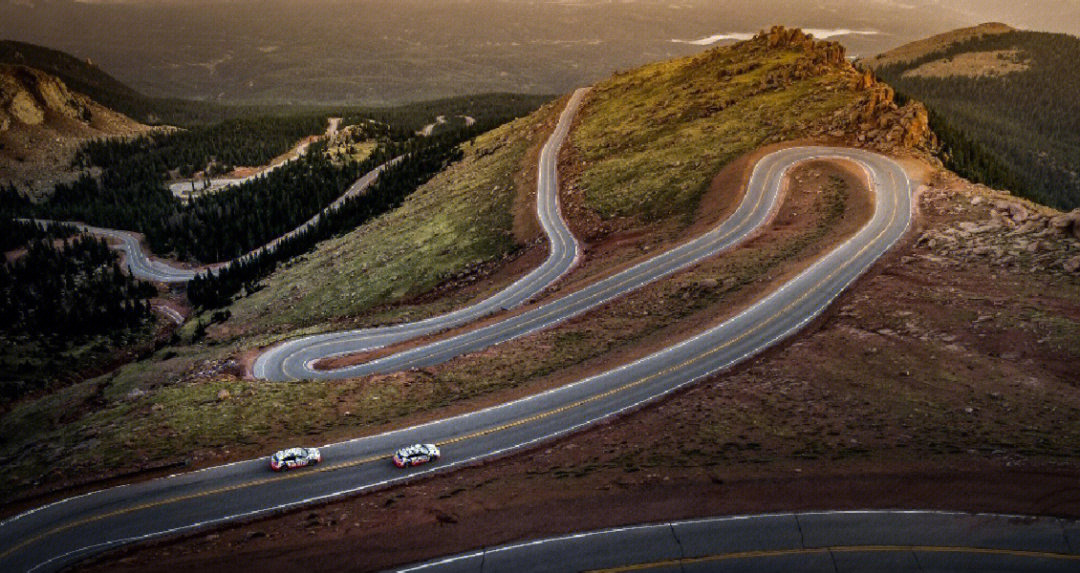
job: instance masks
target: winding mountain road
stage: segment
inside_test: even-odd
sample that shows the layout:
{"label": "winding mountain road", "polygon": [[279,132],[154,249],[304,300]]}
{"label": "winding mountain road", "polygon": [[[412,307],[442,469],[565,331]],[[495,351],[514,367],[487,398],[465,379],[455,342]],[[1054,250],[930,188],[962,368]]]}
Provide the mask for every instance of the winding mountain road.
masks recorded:
{"label": "winding mountain road", "polygon": [[[865,170],[875,201],[875,214],[857,233],[782,286],[728,320],[665,349],[619,367],[546,392],[466,414],[323,447],[324,463],[308,470],[280,475],[269,474],[265,459],[255,459],[72,497],[19,515],[0,523],[0,571],[53,571],[86,556],[127,543],[269,513],[402,482],[524,449],[624,413],[704,378],[712,376],[788,337],[815,318],[907,231],[911,218],[911,185],[903,169],[889,158],[858,150],[810,147],[789,149],[767,156],[758,164],[736,215],[705,235],[584,290],[539,307],[527,320],[516,317],[468,334],[451,347],[429,346],[425,353],[408,356],[409,364],[421,364],[518,336],[580,312],[736,244],[766,222],[790,168],[808,160],[830,158],[852,162]],[[510,288],[504,298],[484,301],[496,306],[523,302],[534,285],[549,283],[570,268],[578,250],[572,236],[560,238],[556,231],[548,262]],[[402,444],[436,441],[445,455],[434,464],[399,471],[389,461],[389,453]],[[314,357],[340,352],[335,336],[367,336],[356,332],[302,339],[277,348],[317,347],[319,351],[298,361],[302,365]],[[556,146],[569,128],[570,105],[540,160],[541,178],[553,186]],[[537,193],[541,219],[558,228],[558,202],[546,206]],[[407,365],[383,361],[378,368],[395,368]]]}
{"label": "winding mountain road", "polygon": [[499,311],[518,306],[541,292],[568,272],[580,257],[580,245],[562,217],[558,198],[558,177],[557,166],[558,152],[568,134],[581,101],[588,90],[583,88],[574,92],[561,115],[554,131],[542,149],[539,160],[536,199],[537,217],[548,240],[550,254],[542,264],[503,290],[477,303],[446,314],[416,322],[384,327],[354,330],[309,336],[292,340],[271,348],[261,354],[253,364],[253,376],[263,379],[282,380],[308,378],[341,378],[353,375],[351,368],[327,374],[308,368],[308,362],[327,356],[355,353],[382,347],[463,325]]}
{"label": "winding mountain road", "polygon": [[[309,139],[300,143],[286,153],[284,158],[258,169],[255,173],[242,177],[226,177],[198,180],[191,180],[176,182],[169,185],[169,190],[178,198],[199,194],[216,192],[231,186],[239,185],[269,174],[275,170],[305,155],[313,142]],[[338,117],[330,117],[327,129],[321,137],[316,137],[315,141],[322,139],[329,140],[337,134],[342,118]]]}
{"label": "winding mountain road", "polygon": [[[909,186],[902,169],[894,163],[880,156],[859,150],[816,147],[801,147],[777,152],[765,157],[756,165],[743,200],[733,215],[704,235],[564,297],[488,326],[361,364],[333,370],[318,370],[313,366],[322,359],[375,349],[400,340],[459,325],[464,321],[437,319],[385,329],[371,329],[297,339],[267,351],[256,360],[254,371],[255,377],[276,380],[309,379],[338,379],[432,365],[550,327],[603,304],[610,300],[700,262],[740,243],[766,223],[777,206],[788,169],[796,164],[813,159],[837,159],[855,162],[863,166],[868,175],[889,185]],[[882,249],[873,249],[868,253],[875,258],[893,243],[887,241]],[[855,257],[856,249],[844,249],[844,256]],[[498,304],[508,305],[497,295]],[[900,217],[906,227],[907,217]]]}
{"label": "winding mountain road", "polygon": [[[186,283],[202,272],[219,268],[228,265],[231,261],[210,264],[192,268],[184,267],[151,258],[143,249],[139,237],[134,232],[91,226],[83,223],[70,221],[61,223],[73,226],[83,232],[115,241],[114,249],[124,252],[127,266],[132,275],[138,278],[166,284]],[[400,161],[403,157],[397,157],[369,171],[357,180],[340,196],[336,200],[296,228],[264,245],[256,248],[236,259],[254,256],[272,248],[285,239],[298,235],[316,224],[322,216],[337,209],[348,199],[366,191],[386,168]],[[54,221],[37,219],[36,222],[48,225],[58,223]]]}

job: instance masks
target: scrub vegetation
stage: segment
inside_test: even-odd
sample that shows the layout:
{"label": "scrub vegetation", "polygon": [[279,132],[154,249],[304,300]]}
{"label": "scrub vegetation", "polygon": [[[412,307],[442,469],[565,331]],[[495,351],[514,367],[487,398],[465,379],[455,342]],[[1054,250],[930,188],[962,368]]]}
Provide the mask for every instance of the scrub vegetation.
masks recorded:
{"label": "scrub vegetation", "polygon": [[853,104],[860,94],[851,89],[851,71],[843,66],[827,66],[819,73],[796,73],[814,54],[793,46],[780,49],[761,49],[749,44],[714,49],[696,57],[663,62],[618,75],[594,88],[571,140],[584,166],[578,180],[588,206],[605,218],[636,217],[647,221],[675,217],[688,221],[714,175],[726,164],[766,143],[807,135],[807,126]]}
{"label": "scrub vegetation", "polygon": [[[548,132],[544,125],[553,122],[561,110],[561,103],[545,106],[539,112],[488,132],[461,146],[463,157],[409,196],[400,207],[343,236],[326,241],[309,254],[299,257],[261,282],[259,292],[235,302],[230,309],[233,318],[223,327],[261,332],[310,327],[368,312],[421,294],[462,273],[510,255],[525,246],[514,234],[514,204],[521,185],[521,170],[534,171],[536,165],[524,165],[528,151],[542,144]],[[380,321],[412,319],[446,309],[447,300],[429,305],[392,309],[380,314]]]}

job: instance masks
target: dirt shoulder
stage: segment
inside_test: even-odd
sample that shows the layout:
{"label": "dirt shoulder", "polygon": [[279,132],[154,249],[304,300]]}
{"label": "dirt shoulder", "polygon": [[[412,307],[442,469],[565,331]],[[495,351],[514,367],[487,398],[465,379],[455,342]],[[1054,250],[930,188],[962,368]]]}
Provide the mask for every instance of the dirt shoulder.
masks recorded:
{"label": "dirt shoulder", "polygon": [[[714,177],[697,210],[692,224],[679,226],[670,221],[656,225],[642,225],[639,221],[625,220],[618,223],[619,229],[591,227],[594,215],[578,203],[572,193],[564,191],[562,200],[568,211],[567,218],[575,235],[592,237],[592,241],[583,241],[581,260],[569,273],[528,304],[510,311],[490,316],[464,326],[368,352],[322,360],[316,364],[316,369],[334,369],[359,364],[486,326],[527,311],[586,287],[596,281],[626,269],[705,233],[728,218],[739,206],[754,168],[760,159],[773,152],[808,143],[804,142],[788,142],[781,145],[766,146],[733,162]],[[752,237],[761,237],[757,242],[747,241],[757,250],[782,237],[804,232],[816,219],[805,215],[814,208],[814,194],[804,194],[789,202],[777,201],[784,211],[781,224],[772,229],[768,224]],[[838,175],[849,189],[865,189],[863,173],[844,162],[814,162],[794,173],[797,188],[819,193],[831,175]],[[868,219],[874,207],[860,190],[841,219],[843,223],[830,231],[829,240],[818,245],[821,250],[838,243],[856,231],[861,222]],[[742,297],[727,306],[732,311],[713,315],[713,319],[725,318],[752,300],[745,289]],[[802,267],[793,267],[785,273],[768,278],[772,283],[768,289],[783,283]],[[698,270],[698,275],[724,274],[720,269],[706,265]],[[574,163],[572,152],[567,152],[562,165],[571,167]],[[801,252],[799,256],[805,262],[813,259],[811,254]],[[728,278],[727,287],[733,291],[737,285]],[[529,259],[539,262],[539,253],[530,254]],[[516,276],[505,269],[500,274]],[[693,322],[698,329],[701,323]]]}

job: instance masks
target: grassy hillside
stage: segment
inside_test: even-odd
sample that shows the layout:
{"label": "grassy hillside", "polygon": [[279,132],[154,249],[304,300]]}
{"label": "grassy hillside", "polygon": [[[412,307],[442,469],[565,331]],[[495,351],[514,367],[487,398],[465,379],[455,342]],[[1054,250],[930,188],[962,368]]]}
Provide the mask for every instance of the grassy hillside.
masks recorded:
{"label": "grassy hillside", "polygon": [[[293,261],[261,282],[261,290],[232,304],[225,320],[208,327],[206,339],[191,343],[196,326],[190,322],[177,341],[148,359],[18,407],[0,421],[0,462],[21,453],[12,483],[28,483],[60,465],[86,480],[99,473],[166,463],[258,455],[272,442],[302,435],[325,442],[398,420],[402,416],[525,385],[545,383],[568,367],[587,368],[713,319],[737,305],[736,292],[754,293],[776,273],[836,239],[840,213],[827,194],[801,193],[803,203],[789,204],[787,240],[767,240],[734,267],[729,259],[667,280],[572,324],[462,359],[431,372],[364,378],[333,384],[318,382],[278,383],[244,380],[241,358],[250,358],[253,347],[301,332],[414,319],[457,307],[513,280],[543,254],[532,210],[536,157],[565,103],[560,100],[463,146],[464,158],[411,195],[402,207]],[[730,159],[765,142],[795,137],[841,142],[861,137],[869,147],[899,147],[919,133],[916,108],[896,108],[888,88],[868,80],[847,64],[840,46],[811,40],[798,31],[776,29],[751,42],[626,74],[600,85],[586,107],[567,157],[587,156],[582,180],[589,182],[590,202],[606,213],[679,220],[692,211],[706,182]],[[63,478],[56,474],[41,479],[52,484]],[[138,448],[134,457],[113,453]],[[98,450],[78,449],[90,440]]]}
{"label": "grassy hillside", "polygon": [[615,77],[596,86],[571,139],[584,165],[578,181],[588,206],[605,218],[629,216],[652,220],[692,214],[702,193],[722,166],[766,143],[824,133],[823,126],[838,112],[853,107],[867,94],[858,89],[859,74],[845,61],[841,46],[810,40],[783,30],[732,46],[710,50],[698,56],[654,64]]}
{"label": "grassy hillside", "polygon": [[899,63],[909,62],[948,48],[958,43],[985,36],[1007,33],[1017,31],[1008,25],[1000,23],[985,23],[976,26],[954,30],[912,42],[876,55],[870,58],[861,59],[858,64],[875,69]]}
{"label": "grassy hillside", "polygon": [[[522,179],[524,173],[531,173],[536,167],[525,158],[528,151],[543,143],[548,131],[541,128],[555,120],[563,103],[554,103],[525,118],[520,119],[485,134],[463,147],[465,157],[412,194],[402,207],[346,235],[324,242],[313,253],[299,258],[264,281],[261,291],[233,303],[228,329],[261,331],[308,327],[351,316],[422,293],[459,274],[512,253],[533,237],[514,236],[514,198],[531,190]],[[446,307],[446,300],[435,307]]]}
{"label": "grassy hillside", "polygon": [[1070,209],[1080,206],[1080,100],[1076,96],[1078,81],[1075,72],[1080,56],[1080,39],[1067,35],[1017,31],[974,38],[951,44],[921,57],[878,67],[878,74],[902,93],[922,101],[934,112],[934,127],[945,143],[946,164],[968,178],[996,186],[1009,187],[1013,192],[1055,208]]}

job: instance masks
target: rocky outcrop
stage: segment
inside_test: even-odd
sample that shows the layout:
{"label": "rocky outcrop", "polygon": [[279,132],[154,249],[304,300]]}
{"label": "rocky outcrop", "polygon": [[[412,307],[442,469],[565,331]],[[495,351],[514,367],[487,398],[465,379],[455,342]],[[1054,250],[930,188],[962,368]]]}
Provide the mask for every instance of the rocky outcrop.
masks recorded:
{"label": "rocky outcrop", "polygon": [[815,135],[844,139],[854,139],[853,143],[887,152],[903,149],[911,149],[933,153],[938,149],[938,140],[930,128],[928,111],[921,102],[911,101],[902,106],[896,105],[894,89],[878,80],[871,70],[859,71],[847,60],[845,48],[838,43],[818,40],[798,29],[776,26],[757,35],[749,44],[760,50],[788,49],[803,52],[806,57],[768,75],[762,81],[762,88],[784,87],[795,81],[822,74],[838,69],[849,77],[847,88],[860,94],[855,103],[847,109],[840,110],[810,131]]}
{"label": "rocky outcrop", "polygon": [[972,261],[981,261],[1012,272],[1030,272],[1063,271],[1070,273],[1080,273],[1080,209],[1064,214],[980,185],[973,185],[951,175],[952,180],[942,187],[936,186],[921,193],[923,207],[951,217],[965,218],[952,225],[923,232],[917,240],[917,245],[925,246],[934,251],[936,255],[959,264]]}
{"label": "rocky outcrop", "polygon": [[56,183],[76,179],[79,171],[70,166],[77,150],[85,139],[113,136],[125,136],[143,132],[149,128],[98,104],[88,97],[68,88],[64,82],[51,74],[23,65],[0,64],[0,185],[13,185],[36,196],[49,192]]}
{"label": "rocky outcrop", "polygon": [[47,116],[51,114],[88,124],[93,116],[90,100],[84,96],[71,92],[62,81],[43,72],[23,66],[9,65],[0,65],[0,132],[13,128],[16,123],[32,126],[40,125],[46,121]]}
{"label": "rocky outcrop", "polygon": [[1076,209],[1072,211],[1055,217],[1050,220],[1050,226],[1055,229],[1060,233],[1066,235],[1070,235],[1080,241],[1080,209]]}

